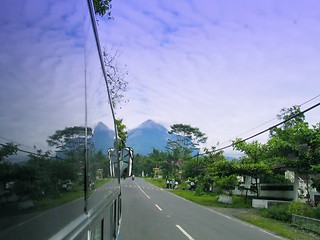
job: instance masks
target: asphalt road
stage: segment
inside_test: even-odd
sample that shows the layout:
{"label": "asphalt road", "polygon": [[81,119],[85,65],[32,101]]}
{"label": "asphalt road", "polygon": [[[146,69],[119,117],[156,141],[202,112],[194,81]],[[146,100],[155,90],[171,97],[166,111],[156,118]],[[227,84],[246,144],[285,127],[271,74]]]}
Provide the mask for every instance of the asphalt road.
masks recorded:
{"label": "asphalt road", "polygon": [[183,199],[169,192],[165,189],[159,188],[137,177],[134,181],[127,179],[121,182],[123,204],[123,212],[120,233],[120,240],[127,240],[147,239],[154,240],[171,239],[180,240],[210,240],[267,240],[284,239],[262,229],[232,217],[223,214]]}

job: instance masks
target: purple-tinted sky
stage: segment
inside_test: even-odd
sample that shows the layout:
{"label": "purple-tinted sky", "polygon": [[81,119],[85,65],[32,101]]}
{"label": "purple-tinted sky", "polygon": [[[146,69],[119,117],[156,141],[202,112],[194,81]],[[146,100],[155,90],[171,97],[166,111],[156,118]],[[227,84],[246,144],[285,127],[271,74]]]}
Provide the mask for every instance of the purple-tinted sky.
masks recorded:
{"label": "purple-tinted sky", "polygon": [[[261,1],[251,0],[218,1],[212,0],[147,0],[112,0],[113,20],[99,19],[99,29],[102,46],[110,50],[111,54],[117,51],[122,52],[117,62],[130,72],[127,78],[129,84],[126,96],[129,102],[116,109],[117,117],[123,118],[128,128],[132,129],[148,119],[152,119],[168,128],[175,123],[190,124],[208,135],[207,148],[219,142],[222,147],[237,137],[245,138],[278,122],[276,116],[282,108],[304,103],[320,94],[320,2],[316,0]],[[84,74],[83,37],[86,36],[88,46],[86,60],[88,79],[96,79],[88,82],[88,125],[93,128],[100,120],[111,127],[105,92],[104,82],[96,68],[100,69],[95,52],[93,37],[85,32],[90,30],[86,24],[83,29],[83,6],[75,0],[46,2],[40,1],[13,1],[6,0],[0,10],[0,72],[1,76],[0,101],[0,138],[24,143],[23,139],[33,139],[34,143],[27,143],[31,149],[34,145],[46,145],[45,139],[56,130],[69,126],[84,124]],[[312,125],[320,121],[320,107],[305,114]],[[319,102],[319,97],[301,106],[303,110]],[[265,140],[269,135],[265,134],[257,139]]]}
{"label": "purple-tinted sky", "polygon": [[[304,102],[320,94],[320,20],[320,1],[280,1],[276,0],[262,1],[230,1],[204,0],[200,1],[138,0],[113,1],[112,9],[113,21],[100,20],[99,27],[102,44],[112,51],[118,50],[122,52],[119,62],[129,70],[129,87],[126,96],[130,101],[117,110],[118,117],[122,118],[130,130],[149,118],[163,124],[168,128],[175,123],[183,123],[198,127],[209,136],[207,147],[218,143],[226,145],[236,137],[246,137],[277,123],[276,116],[282,108],[304,103]],[[319,122],[320,109],[318,108],[305,115],[312,123]],[[319,98],[303,105],[304,109],[318,102]],[[253,128],[263,125],[249,132]],[[273,119],[267,124],[262,124]]]}

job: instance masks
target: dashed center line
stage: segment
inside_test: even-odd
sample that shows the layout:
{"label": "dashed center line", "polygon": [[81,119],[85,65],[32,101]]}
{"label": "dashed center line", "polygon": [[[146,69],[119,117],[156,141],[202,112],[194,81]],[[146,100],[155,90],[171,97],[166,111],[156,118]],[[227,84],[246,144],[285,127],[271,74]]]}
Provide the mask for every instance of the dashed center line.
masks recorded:
{"label": "dashed center line", "polygon": [[189,240],[193,240],[195,239],[191,237],[181,226],[177,225],[176,226]]}
{"label": "dashed center line", "polygon": [[150,199],[150,197],[144,192],[140,186],[138,186],[138,187],[147,198]]}
{"label": "dashed center line", "polygon": [[155,205],[161,212],[162,210],[156,203]]}

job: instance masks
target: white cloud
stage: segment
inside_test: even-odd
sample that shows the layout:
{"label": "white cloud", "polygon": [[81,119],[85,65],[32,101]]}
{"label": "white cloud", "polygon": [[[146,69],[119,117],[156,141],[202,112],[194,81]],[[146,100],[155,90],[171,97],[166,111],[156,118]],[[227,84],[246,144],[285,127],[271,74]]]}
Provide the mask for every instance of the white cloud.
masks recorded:
{"label": "white cloud", "polygon": [[[249,130],[275,117],[281,108],[299,104],[319,94],[320,58],[320,21],[317,10],[320,4],[316,1],[258,1],[212,1],[126,0],[128,1],[114,1],[112,11],[115,21],[99,20],[99,27],[102,45],[108,48],[118,49],[122,52],[119,61],[122,65],[127,65],[129,73],[128,103],[117,109],[117,116],[122,118],[130,130],[149,118],[164,124],[167,128],[174,123],[183,123],[198,127],[209,136],[208,146],[214,145],[218,142],[227,144],[236,137],[246,137],[254,132]],[[77,14],[81,7],[70,4],[49,7],[42,5],[39,1],[39,7],[43,10],[30,15],[24,25],[20,25],[17,18],[10,18],[13,25],[0,28],[7,37],[0,39],[0,61],[9,65],[24,68],[24,81],[16,81],[17,72],[12,69],[2,69],[0,64],[1,75],[12,81],[11,88],[20,88],[20,96],[27,90],[33,92],[37,98],[31,99],[26,95],[22,98],[7,91],[1,90],[1,98],[13,103],[16,112],[15,119],[26,108],[30,109],[25,120],[32,122],[35,127],[33,112],[40,112],[38,118],[52,117],[48,124],[53,131],[66,125],[77,125],[82,117],[83,109],[83,84],[81,71],[84,61],[80,56],[82,49],[82,26]],[[99,121],[104,121],[110,113],[102,107],[107,103],[103,81],[99,72],[92,75],[101,82],[90,85],[89,124],[93,126]],[[319,108],[305,115],[313,123],[319,121]],[[44,60],[39,62],[29,56],[37,50]],[[59,10],[61,18],[54,20],[49,9]],[[92,56],[88,56],[87,66],[99,66]],[[18,39],[22,42],[14,52],[10,46]],[[275,122],[271,122],[253,130],[255,132],[268,127]],[[32,28],[36,18],[39,22],[41,29]],[[32,66],[37,66],[41,70],[36,76]],[[318,101],[318,99],[304,105],[304,109]],[[58,28],[62,23],[69,31],[64,31]],[[69,114],[60,119],[55,116],[62,116],[68,108]],[[6,121],[12,121],[8,116],[1,116]],[[10,62],[13,57],[24,60]],[[63,79],[55,77],[64,72]],[[77,49],[68,58],[64,56]],[[53,98],[58,105],[51,105]],[[41,44],[45,38],[48,45]],[[63,33],[56,39],[59,30]],[[69,41],[69,37],[80,41]],[[91,37],[87,42],[94,42]],[[80,111],[75,111],[77,105]],[[49,136],[46,131],[43,136]]]}
{"label": "white cloud", "polygon": [[[33,146],[44,149],[48,148],[46,139],[56,131],[72,126],[85,126],[85,74],[87,74],[88,98],[88,127],[94,127],[100,120],[112,128],[110,109],[108,105],[106,90],[101,71],[92,35],[88,34],[84,36],[83,15],[82,5],[63,1],[42,5],[40,0],[39,5],[35,2],[30,2],[17,8],[17,13],[9,11],[1,15],[4,24],[0,25],[1,31],[5,36],[0,38],[0,73],[1,86],[0,91],[0,143],[11,141],[33,150]],[[88,41],[86,60],[84,52],[85,36]]]}
{"label": "white cloud", "polygon": [[119,112],[130,129],[149,118],[165,123],[168,126],[175,123],[186,123],[198,127],[209,136],[209,146],[218,142],[225,142],[275,117],[282,108],[301,103],[319,94],[320,58],[318,54],[320,47],[320,39],[319,18],[316,10],[320,4],[316,1],[309,2],[306,6],[304,1],[284,1],[280,3],[276,1],[261,2],[251,1],[148,1],[147,5],[140,1],[123,1],[114,5],[113,12],[115,20],[101,24],[103,44],[119,47],[123,53],[121,61],[129,67],[129,81],[130,89],[128,93],[131,102],[123,107]]}

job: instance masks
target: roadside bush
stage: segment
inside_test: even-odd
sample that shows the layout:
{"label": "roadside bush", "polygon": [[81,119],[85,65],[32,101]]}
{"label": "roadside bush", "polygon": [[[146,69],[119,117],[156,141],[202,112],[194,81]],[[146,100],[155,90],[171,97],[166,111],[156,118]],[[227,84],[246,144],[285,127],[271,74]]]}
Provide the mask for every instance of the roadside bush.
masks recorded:
{"label": "roadside bush", "polygon": [[200,184],[196,187],[195,191],[195,195],[197,196],[201,196],[206,192],[204,192],[202,184]]}
{"label": "roadside bush", "polygon": [[288,222],[291,221],[291,215],[288,211],[289,205],[285,204],[280,204],[282,205],[274,205],[266,209],[261,210],[261,215],[267,217],[282,221]]}
{"label": "roadside bush", "polygon": [[313,209],[308,205],[304,203],[292,201],[289,205],[288,211],[290,215],[294,214],[296,215],[300,215],[308,217],[312,217],[313,213]]}
{"label": "roadside bush", "polygon": [[315,218],[320,219],[320,204],[318,204],[318,206],[314,208],[313,209],[313,218]]}
{"label": "roadside bush", "polygon": [[320,219],[320,206],[313,208],[308,205],[304,203],[298,202],[294,202],[294,201],[289,204],[274,205],[266,209],[262,209],[260,210],[260,214],[265,217],[273,218],[279,220],[288,222],[291,221],[292,215],[292,214],[315,218]]}
{"label": "roadside bush", "polygon": [[182,181],[178,186],[178,189],[185,190],[189,190],[190,189],[190,185],[186,182]]}

